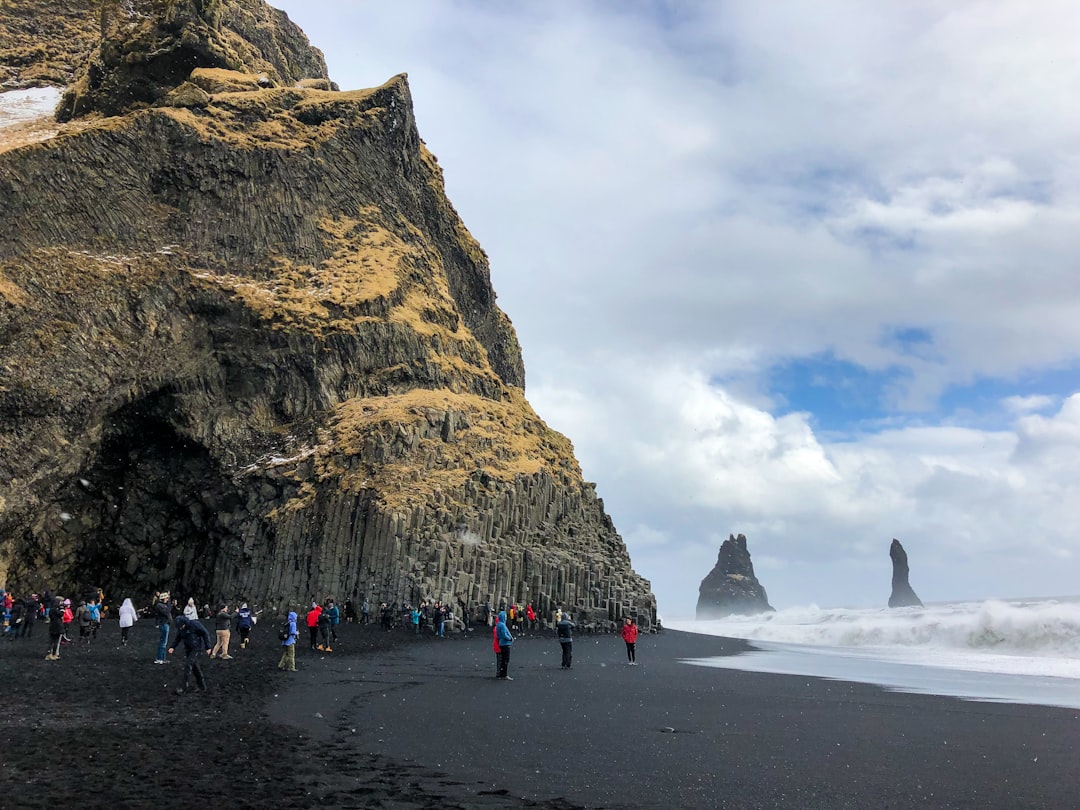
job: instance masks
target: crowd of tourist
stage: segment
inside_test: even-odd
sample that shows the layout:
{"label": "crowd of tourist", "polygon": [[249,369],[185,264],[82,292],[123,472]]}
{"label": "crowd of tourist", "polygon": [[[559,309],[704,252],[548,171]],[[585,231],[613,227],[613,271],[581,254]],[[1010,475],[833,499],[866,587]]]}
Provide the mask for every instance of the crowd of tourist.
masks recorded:
{"label": "crowd of tourist", "polygon": [[[165,665],[178,648],[183,648],[184,678],[178,694],[193,688],[206,690],[206,682],[199,660],[204,653],[212,658],[231,661],[230,647],[234,631],[239,639],[239,649],[248,648],[251,631],[258,621],[258,612],[242,600],[234,611],[230,602],[198,607],[194,596],[175,600],[167,590],[156,593],[151,604],[138,611],[129,597],[124,599],[118,612],[121,647],[128,643],[130,630],[141,617],[152,619],[158,634],[157,652],[153,664]],[[429,634],[440,639],[456,629],[468,635],[474,625],[491,627],[497,679],[513,680],[509,675],[510,652],[517,633],[535,630],[541,623],[532,604],[501,603],[497,612],[488,601],[470,611],[464,600],[458,599],[458,613],[449,602],[425,599],[413,607],[409,602],[379,604],[377,611],[384,630],[405,626],[415,635]],[[75,600],[46,591],[20,596],[0,589],[3,620],[0,637],[6,641],[33,640],[36,623],[45,623],[49,642],[45,660],[58,661],[64,645],[93,644],[109,611],[101,589],[92,589]],[[339,642],[338,629],[341,622],[368,624],[371,618],[370,603],[365,597],[359,605],[348,599],[341,610],[333,597],[322,601],[312,600],[303,618],[291,610],[281,623],[277,635],[283,651],[277,668],[296,672],[296,648],[302,628],[306,626],[309,649],[319,653],[330,653]],[[555,611],[551,625],[562,650],[562,668],[571,669],[573,634],[577,625],[561,607]],[[636,665],[637,624],[627,616],[621,629],[629,665]],[[213,625],[213,637],[205,622]]]}

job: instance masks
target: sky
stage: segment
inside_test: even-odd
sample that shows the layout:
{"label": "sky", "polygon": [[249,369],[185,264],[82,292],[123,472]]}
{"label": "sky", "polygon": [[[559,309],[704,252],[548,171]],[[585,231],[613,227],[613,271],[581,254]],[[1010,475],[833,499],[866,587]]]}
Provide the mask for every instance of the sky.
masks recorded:
{"label": "sky", "polygon": [[890,541],[898,537],[909,554],[912,586],[924,602],[1080,595],[1080,70],[1080,5],[1070,2],[751,2],[411,0],[408,4],[334,0],[275,0],[325,53],[332,78],[345,90],[379,85],[397,73],[408,72],[420,134],[443,166],[449,198],[490,257],[493,285],[524,346],[527,398],[550,426],[567,435],[628,548],[636,571],[650,580],[665,620],[692,617],[700,585],[728,534],[745,533],[757,575],[775,608],[885,606],[891,590]]}

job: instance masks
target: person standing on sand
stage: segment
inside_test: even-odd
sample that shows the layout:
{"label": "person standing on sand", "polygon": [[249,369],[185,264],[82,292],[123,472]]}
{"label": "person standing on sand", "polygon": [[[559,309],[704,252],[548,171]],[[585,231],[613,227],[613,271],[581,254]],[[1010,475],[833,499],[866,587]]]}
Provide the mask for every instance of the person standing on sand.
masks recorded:
{"label": "person standing on sand", "polygon": [[310,648],[314,651],[317,647],[318,624],[321,608],[316,602],[312,602],[311,607],[306,616],[306,623],[309,633]]}
{"label": "person standing on sand", "polygon": [[181,695],[189,690],[191,677],[194,676],[195,683],[200,691],[205,691],[207,687],[206,682],[198,662],[198,658],[204,650],[209,654],[213,642],[206,628],[197,620],[189,619],[185,616],[181,616],[176,619],[177,638],[167,651],[170,655],[181,640],[185,647],[185,662],[183,687],[177,689],[176,694]]}
{"label": "person standing on sand", "polygon": [[367,625],[370,615],[370,606],[369,601],[366,597],[361,604],[361,624]]}
{"label": "person standing on sand", "polygon": [[169,603],[171,595],[167,592],[160,592],[153,607],[153,613],[155,621],[155,626],[159,632],[159,642],[155,664],[167,664],[166,655],[172,618]]}
{"label": "person standing on sand", "polygon": [[330,633],[330,637],[329,642],[336,644],[338,641],[337,631],[341,616],[339,608],[333,599],[328,599],[326,611],[329,617]]}
{"label": "person standing on sand", "polygon": [[508,674],[508,668],[510,660],[511,646],[514,642],[514,638],[506,622],[506,611],[501,611],[498,615],[498,622],[496,626],[496,634],[499,647],[499,670],[496,678],[507,680],[513,680]]}
{"label": "person standing on sand", "polygon": [[128,642],[129,633],[130,629],[138,618],[137,613],[130,598],[125,598],[119,610],[119,623],[121,630],[121,645],[126,646]]}
{"label": "person standing on sand", "polygon": [[46,660],[59,660],[59,654],[63,632],[63,610],[59,599],[55,599],[54,604],[50,606],[48,625],[50,643],[49,652],[45,657]]}
{"label": "person standing on sand", "polygon": [[622,637],[626,645],[628,660],[628,665],[636,665],[636,641],[638,633],[638,628],[631,617],[626,617],[622,629]]}
{"label": "person standing on sand", "polygon": [[493,629],[493,650],[495,655],[496,671],[496,677],[498,677],[501,670],[501,661],[500,648],[498,634],[498,622],[497,619]]}
{"label": "person standing on sand", "polygon": [[74,615],[71,608],[71,599],[65,598],[62,604],[62,620],[63,622],[62,643],[69,644],[73,641],[68,634],[69,628],[74,618]]}
{"label": "person standing on sand", "polygon": [[228,612],[228,604],[223,603],[215,615],[215,628],[216,642],[210,654],[210,658],[220,655],[223,660],[231,660],[232,656],[228,654],[230,638],[230,627],[236,615]]}
{"label": "person standing on sand", "polygon": [[296,672],[295,653],[295,648],[297,641],[298,632],[296,623],[298,615],[294,612],[289,612],[287,619],[287,637],[281,641],[282,649],[282,655],[278,665],[278,670]]}
{"label": "person standing on sand", "polygon": [[183,610],[183,616],[190,621],[197,621],[199,618],[198,611],[193,597],[189,597],[186,605]]}
{"label": "person standing on sand", "polygon": [[561,667],[565,669],[572,669],[572,636],[575,625],[572,621],[569,613],[563,613],[561,618],[556,626],[557,636],[561,647],[562,655]]}

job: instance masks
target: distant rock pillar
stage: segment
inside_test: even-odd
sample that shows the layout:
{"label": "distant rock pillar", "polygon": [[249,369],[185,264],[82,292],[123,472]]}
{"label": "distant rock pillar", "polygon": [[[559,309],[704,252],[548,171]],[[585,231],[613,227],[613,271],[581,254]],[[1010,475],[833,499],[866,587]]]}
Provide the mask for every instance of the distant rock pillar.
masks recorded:
{"label": "distant rock pillar", "polygon": [[909,584],[909,570],[907,554],[900,542],[894,538],[890,547],[890,555],[893,567],[892,582],[892,590],[888,604],[890,608],[897,607],[914,606],[923,607],[922,603]]}
{"label": "distant rock pillar", "polygon": [[732,614],[755,614],[774,610],[768,603],[766,591],[755,576],[745,535],[739,533],[738,537],[731,535],[721,546],[716,564],[711,572],[701,582],[696,612],[697,619],[717,618]]}

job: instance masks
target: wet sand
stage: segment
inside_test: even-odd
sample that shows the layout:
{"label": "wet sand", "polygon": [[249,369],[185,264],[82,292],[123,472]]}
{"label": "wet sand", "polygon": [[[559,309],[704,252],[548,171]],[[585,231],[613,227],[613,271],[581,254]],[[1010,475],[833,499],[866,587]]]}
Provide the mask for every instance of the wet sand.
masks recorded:
{"label": "wet sand", "polygon": [[65,647],[59,662],[46,662],[44,624],[31,641],[0,642],[0,804],[6,808],[284,807],[407,808],[535,807],[1058,808],[1076,806],[1080,783],[1074,755],[1080,747],[1080,711],[892,693],[868,685],[687,666],[678,658],[737,653],[743,642],[670,632],[640,638],[637,667],[625,665],[624,645],[617,636],[581,637],[574,642],[574,670],[560,670],[558,642],[547,636],[523,637],[514,645],[509,682],[496,681],[489,637],[414,640],[404,633],[346,625],[334,653],[316,655],[300,645],[297,673],[279,673],[272,621],[259,624],[249,650],[233,650],[234,660],[206,662],[209,692],[174,696],[183,665],[153,666],[156,631],[142,620],[124,649],[113,621],[90,650]]}

